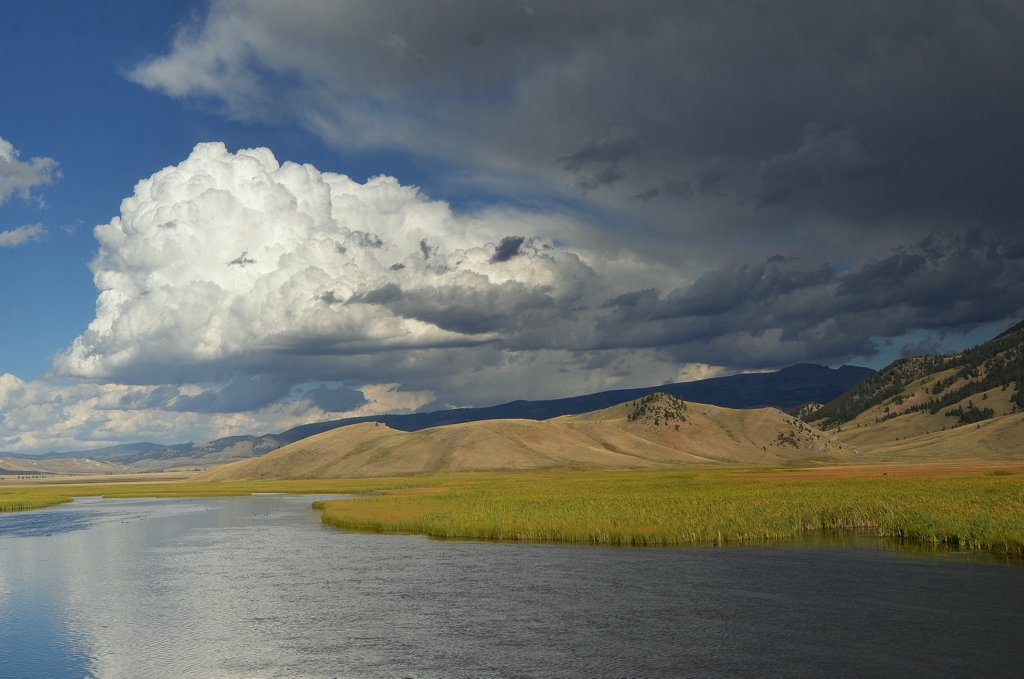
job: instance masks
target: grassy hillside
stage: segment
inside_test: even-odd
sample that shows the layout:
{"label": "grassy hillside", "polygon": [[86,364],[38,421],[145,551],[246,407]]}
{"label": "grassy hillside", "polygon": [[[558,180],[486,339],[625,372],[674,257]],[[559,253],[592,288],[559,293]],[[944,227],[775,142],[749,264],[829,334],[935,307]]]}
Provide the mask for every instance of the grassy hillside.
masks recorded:
{"label": "grassy hillside", "polygon": [[541,420],[492,420],[451,425],[406,433],[378,423],[363,423],[337,429],[304,439],[264,456],[211,470],[198,478],[211,481],[283,478],[327,478],[481,470],[516,470],[561,468],[594,469],[660,469],[697,465],[734,464],[777,465],[801,461],[848,459],[852,454],[832,436],[815,430],[776,409],[735,410],[685,402],[668,395],[656,394],[592,413]]}
{"label": "grassy hillside", "polygon": [[923,356],[898,360],[834,401],[816,410],[803,413],[802,418],[834,433],[866,460],[964,459],[1024,459],[1024,349],[1024,327],[1018,325],[989,342],[950,356]]}
{"label": "grassy hillside", "polygon": [[[969,424],[1024,408],[1024,329],[1018,325],[990,341],[955,354],[945,356],[931,355],[900,359],[821,408],[802,415],[806,421],[818,423],[824,429],[835,428],[854,420],[870,409],[878,419],[891,419],[908,413],[925,412],[933,415],[960,408],[955,424]],[[1008,402],[1001,411],[980,402],[982,395],[996,389],[1007,393]]]}

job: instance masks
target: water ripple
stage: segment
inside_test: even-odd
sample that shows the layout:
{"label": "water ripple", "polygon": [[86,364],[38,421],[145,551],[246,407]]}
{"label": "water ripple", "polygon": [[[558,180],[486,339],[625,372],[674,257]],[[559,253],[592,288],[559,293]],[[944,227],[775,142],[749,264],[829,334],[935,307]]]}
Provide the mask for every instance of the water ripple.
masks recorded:
{"label": "water ripple", "polygon": [[[434,541],[414,536],[354,534],[321,526],[307,496],[215,499],[107,501],[64,510],[8,517],[0,524],[30,537],[0,543],[0,676],[193,677],[310,677],[789,676],[903,676],[1014,676],[1024,642],[1024,582],[1020,570],[980,564],[906,558],[878,548],[820,546],[746,549],[629,549]],[[57,534],[38,532],[80,523],[85,529]],[[50,649],[30,658],[27,648]]]}

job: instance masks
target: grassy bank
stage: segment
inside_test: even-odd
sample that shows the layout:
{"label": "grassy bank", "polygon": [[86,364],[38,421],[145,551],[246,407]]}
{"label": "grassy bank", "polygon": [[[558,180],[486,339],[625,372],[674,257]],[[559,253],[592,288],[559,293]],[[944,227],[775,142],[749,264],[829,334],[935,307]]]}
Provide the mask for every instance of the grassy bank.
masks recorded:
{"label": "grassy bank", "polygon": [[319,503],[325,523],[349,529],[419,533],[431,536],[616,545],[675,545],[777,540],[820,529],[854,529],[910,540],[951,545],[1024,556],[1024,478],[1015,475],[995,476],[981,472],[954,478],[871,478],[831,479],[752,478],[736,473],[697,471],[693,472],[650,472],[511,474],[453,478],[436,487],[387,494],[377,497]]}
{"label": "grassy bank", "polygon": [[71,501],[72,496],[55,492],[48,492],[40,494],[31,491],[0,489],[0,512],[26,511]]}
{"label": "grassy bank", "polygon": [[35,509],[71,501],[73,497],[139,498],[200,497],[217,497],[240,496],[263,492],[311,494],[360,493],[434,485],[443,481],[438,476],[367,479],[226,482],[220,483],[172,482],[147,483],[143,482],[103,484],[96,483],[19,486],[14,485],[0,486],[0,511],[15,511]]}

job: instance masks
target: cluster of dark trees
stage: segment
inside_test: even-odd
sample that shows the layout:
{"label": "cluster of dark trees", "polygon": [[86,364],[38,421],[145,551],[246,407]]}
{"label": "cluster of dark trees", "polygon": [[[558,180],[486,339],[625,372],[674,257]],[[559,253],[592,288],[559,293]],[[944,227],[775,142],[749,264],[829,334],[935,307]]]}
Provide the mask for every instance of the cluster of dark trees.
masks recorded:
{"label": "cluster of dark trees", "polygon": [[995,414],[993,408],[978,408],[974,403],[970,399],[966,408],[960,406],[952,408],[944,414],[948,417],[958,417],[957,425],[962,425],[980,422],[992,418]]}
{"label": "cluster of dark trees", "polygon": [[656,426],[673,422],[685,422],[686,402],[667,394],[659,393],[650,394],[632,402],[632,410],[627,416],[628,421],[652,420]]}

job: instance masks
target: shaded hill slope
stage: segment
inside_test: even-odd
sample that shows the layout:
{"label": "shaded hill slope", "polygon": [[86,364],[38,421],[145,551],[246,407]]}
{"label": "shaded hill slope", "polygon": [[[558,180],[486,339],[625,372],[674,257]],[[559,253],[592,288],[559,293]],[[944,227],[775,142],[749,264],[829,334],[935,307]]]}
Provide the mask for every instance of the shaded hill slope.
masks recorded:
{"label": "shaded hill slope", "polygon": [[510,470],[556,468],[604,468],[653,469],[728,463],[775,465],[797,461],[850,459],[851,452],[830,435],[817,431],[774,408],[737,410],[684,402],[669,395],[657,394],[594,412],[540,421],[520,419],[492,420],[453,424],[411,432],[400,431],[381,423],[360,423],[331,430],[302,440],[261,457],[234,463],[207,472],[198,479],[216,481],[259,479],[327,478],[479,470]]}

